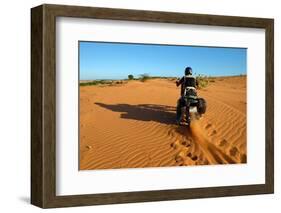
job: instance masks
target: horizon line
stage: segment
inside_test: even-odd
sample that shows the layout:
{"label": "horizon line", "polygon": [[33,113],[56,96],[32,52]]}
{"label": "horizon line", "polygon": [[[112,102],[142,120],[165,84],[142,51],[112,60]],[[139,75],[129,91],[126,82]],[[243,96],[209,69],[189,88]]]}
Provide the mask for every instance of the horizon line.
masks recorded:
{"label": "horizon line", "polygon": [[[205,77],[214,77],[218,78],[223,77],[240,77],[247,76],[247,74],[230,75],[205,75],[203,74],[200,76]],[[95,79],[79,79],[79,81],[86,81],[103,80],[128,80],[128,78],[97,78]],[[147,75],[151,78],[180,78],[177,76],[153,76]],[[199,75],[192,75],[195,77],[199,77]],[[139,79],[141,77],[135,77],[137,78],[133,78],[135,79]]]}

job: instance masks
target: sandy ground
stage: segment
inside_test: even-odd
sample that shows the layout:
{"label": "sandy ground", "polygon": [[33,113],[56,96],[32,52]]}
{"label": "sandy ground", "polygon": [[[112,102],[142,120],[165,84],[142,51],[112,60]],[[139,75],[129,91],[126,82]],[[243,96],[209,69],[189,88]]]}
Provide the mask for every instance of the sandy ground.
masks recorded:
{"label": "sandy ground", "polygon": [[162,79],[156,79],[145,82],[133,81],[123,85],[105,86],[86,86],[80,87],[80,169],[141,168],[145,167],[180,166],[220,164],[245,163],[247,158],[246,137],[246,77],[229,77],[225,78],[218,78],[204,89],[198,91],[199,95],[207,100],[207,112],[202,118],[193,120],[190,127],[175,125],[175,106],[181,90],[176,87],[174,82]]}

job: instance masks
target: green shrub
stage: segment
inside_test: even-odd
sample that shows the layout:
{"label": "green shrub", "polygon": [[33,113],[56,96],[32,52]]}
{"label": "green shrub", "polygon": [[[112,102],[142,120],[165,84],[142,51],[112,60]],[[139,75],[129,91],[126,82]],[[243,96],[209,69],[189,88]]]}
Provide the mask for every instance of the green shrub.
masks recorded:
{"label": "green shrub", "polygon": [[129,76],[128,74],[128,79],[131,80],[135,79],[134,78],[134,77],[131,73]]}
{"label": "green shrub", "polygon": [[102,80],[95,80],[87,82],[82,82],[81,81],[80,86],[90,86],[102,84],[110,84],[108,85],[112,84],[112,81]]}
{"label": "green shrub", "polygon": [[141,74],[140,77],[140,81],[143,82],[148,81],[146,80],[150,79],[150,76],[147,74]]}
{"label": "green shrub", "polygon": [[197,79],[198,87],[200,89],[207,87],[209,83],[209,80],[207,76],[201,75],[199,74],[196,79]]}

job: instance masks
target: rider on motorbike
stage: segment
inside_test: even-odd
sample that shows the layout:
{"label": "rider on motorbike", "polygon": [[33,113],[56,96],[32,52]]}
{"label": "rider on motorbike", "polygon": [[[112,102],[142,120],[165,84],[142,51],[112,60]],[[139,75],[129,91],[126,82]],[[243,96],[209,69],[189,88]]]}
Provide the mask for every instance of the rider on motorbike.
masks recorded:
{"label": "rider on motorbike", "polygon": [[[189,105],[190,105],[187,97],[192,96],[197,96],[196,89],[198,85],[198,83],[195,77],[193,76],[192,75],[192,68],[190,67],[186,67],[185,70],[185,74],[181,79],[176,81],[176,85],[178,86],[181,85],[181,96],[178,101],[177,104],[177,123],[180,123],[182,119],[183,114],[185,114],[182,111],[183,107],[186,107],[187,114],[189,115]],[[191,122],[190,121],[190,116],[187,116],[187,123]]]}

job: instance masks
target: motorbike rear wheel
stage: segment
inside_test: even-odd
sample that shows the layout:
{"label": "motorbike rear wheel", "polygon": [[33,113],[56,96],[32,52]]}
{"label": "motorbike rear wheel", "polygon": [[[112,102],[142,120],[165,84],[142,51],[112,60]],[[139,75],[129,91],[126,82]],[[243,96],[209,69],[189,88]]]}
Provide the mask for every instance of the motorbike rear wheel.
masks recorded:
{"label": "motorbike rear wheel", "polygon": [[178,124],[180,124],[182,116],[182,113],[181,106],[178,104],[176,111],[176,120]]}
{"label": "motorbike rear wheel", "polygon": [[201,98],[198,98],[197,109],[197,110],[200,115],[205,113],[206,111],[206,106],[207,108],[206,104],[207,106],[205,99]]}

